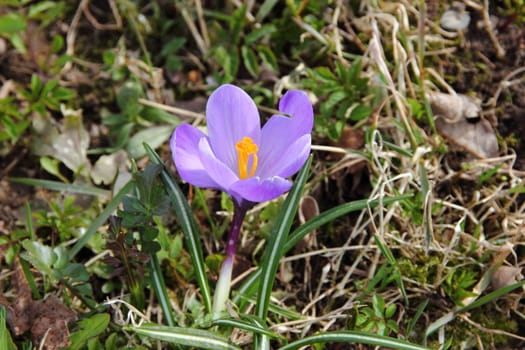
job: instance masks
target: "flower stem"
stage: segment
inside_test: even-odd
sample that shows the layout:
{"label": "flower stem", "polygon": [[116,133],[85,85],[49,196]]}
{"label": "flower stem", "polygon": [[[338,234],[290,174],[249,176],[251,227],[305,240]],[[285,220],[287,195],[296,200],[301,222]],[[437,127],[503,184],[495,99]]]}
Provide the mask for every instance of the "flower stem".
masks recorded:
{"label": "flower stem", "polygon": [[231,226],[230,232],[229,232],[227,245],[225,251],[227,257],[223,260],[213,299],[213,319],[219,318],[226,308],[226,303],[229,297],[232,273],[234,263],[236,248],[244,218],[247,210],[244,206],[235,204],[234,209],[234,214]]}

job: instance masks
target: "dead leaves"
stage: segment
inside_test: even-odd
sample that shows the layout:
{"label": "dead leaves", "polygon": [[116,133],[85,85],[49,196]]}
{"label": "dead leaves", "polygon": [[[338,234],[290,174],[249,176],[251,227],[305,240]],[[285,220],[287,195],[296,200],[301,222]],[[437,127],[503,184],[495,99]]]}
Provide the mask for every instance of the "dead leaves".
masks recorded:
{"label": "dead leaves", "polygon": [[452,143],[479,158],[489,158],[497,156],[499,151],[498,142],[495,132],[489,121],[480,116],[481,109],[479,101],[466,95],[438,93],[433,92],[428,96],[433,112],[436,117],[436,128],[440,134]]}
{"label": "dead leaves", "polygon": [[7,322],[14,335],[18,336],[29,331],[35,344],[40,344],[38,348],[50,350],[61,349],[70,345],[68,325],[76,319],[75,313],[61,302],[56,296],[52,295],[43,300],[33,300],[30,287],[22,269],[20,262],[17,258],[14,265],[15,270],[11,278],[11,285],[14,296],[10,301],[4,296],[0,296],[0,305],[5,307],[7,311]]}

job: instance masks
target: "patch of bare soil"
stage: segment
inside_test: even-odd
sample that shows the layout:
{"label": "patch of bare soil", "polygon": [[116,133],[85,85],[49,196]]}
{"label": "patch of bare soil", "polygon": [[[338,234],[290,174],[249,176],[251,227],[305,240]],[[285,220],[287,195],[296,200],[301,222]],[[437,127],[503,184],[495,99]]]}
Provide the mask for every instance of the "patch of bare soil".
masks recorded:
{"label": "patch of bare soil", "polygon": [[11,277],[11,285],[13,289],[14,297],[9,299],[4,296],[0,295],[0,305],[6,307],[7,311],[7,321],[14,335],[19,336],[27,332],[31,334],[34,343],[39,345],[41,349],[53,350],[63,348],[70,345],[68,325],[77,319],[74,312],[66,306],[55,296],[51,295],[44,300],[33,300],[30,288],[18,259],[15,262],[15,269],[14,273]]}
{"label": "patch of bare soil", "polygon": [[491,17],[492,29],[500,49],[490,40],[486,25],[477,11],[471,11],[471,22],[465,34],[462,44],[454,54],[454,58],[443,66],[446,77],[457,77],[451,84],[458,93],[474,94],[483,101],[482,114],[495,125],[502,141],[500,146],[513,148],[517,156],[515,167],[520,170],[525,170],[525,123],[523,122],[525,115],[525,27],[521,24],[511,15],[507,16],[495,12]]}

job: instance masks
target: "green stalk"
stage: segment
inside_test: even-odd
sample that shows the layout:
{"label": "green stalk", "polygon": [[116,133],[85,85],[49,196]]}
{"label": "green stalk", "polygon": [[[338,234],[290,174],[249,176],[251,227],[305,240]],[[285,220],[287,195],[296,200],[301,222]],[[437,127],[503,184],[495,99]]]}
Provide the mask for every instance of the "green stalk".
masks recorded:
{"label": "green stalk", "polygon": [[166,190],[169,196],[180,226],[184,234],[185,245],[190,255],[198,284],[200,288],[201,294],[206,311],[210,313],[212,309],[212,301],[210,289],[207,278],[206,270],[200,240],[200,233],[186,198],[180,189],[178,185],[168,170],[167,170],[158,154],[148,145],[144,144],[147,154],[151,161],[155,164],[164,165],[161,174],[161,178],[166,187]]}
{"label": "green stalk", "polygon": [[[269,239],[265,254],[261,263],[262,268],[256,306],[256,316],[261,320],[266,323],[267,316],[273,285],[280,260],[283,255],[284,249],[290,229],[295,217],[306,181],[308,177],[310,166],[312,161],[312,157],[310,157],[299,174],[280,211]],[[256,348],[260,349],[269,347],[269,338],[263,335],[259,335],[256,339]]]}
{"label": "green stalk", "polygon": [[226,258],[222,263],[221,270],[214,294],[213,307],[213,318],[215,319],[219,318],[225,309],[230,293],[232,272],[235,259],[235,254],[238,240],[243,222],[246,214],[247,208],[239,205],[236,203],[230,231],[228,235],[227,245],[225,250],[226,254]]}
{"label": "green stalk", "polygon": [[149,264],[151,275],[151,280],[158,300],[164,315],[166,319],[166,323],[171,327],[175,326],[175,319],[169,299],[166,288],[164,280],[158,259],[156,254],[150,254],[150,259]]}

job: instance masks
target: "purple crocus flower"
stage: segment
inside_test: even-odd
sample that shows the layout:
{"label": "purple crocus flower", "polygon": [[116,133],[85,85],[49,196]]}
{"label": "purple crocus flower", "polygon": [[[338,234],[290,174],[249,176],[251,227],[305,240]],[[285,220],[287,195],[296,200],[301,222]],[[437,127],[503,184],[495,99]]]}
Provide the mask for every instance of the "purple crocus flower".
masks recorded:
{"label": "purple crocus flower", "polygon": [[187,182],[199,187],[219,189],[231,195],[237,206],[246,208],[258,202],[274,199],[290,189],[292,184],[287,178],[298,172],[309,156],[311,145],[311,132],[313,124],[313,107],[306,94],[298,90],[290,90],[280,99],[279,108],[283,115],[273,115],[261,129],[259,114],[255,104],[248,94],[238,87],[226,84],[221,86],[212,93],[207,103],[206,112],[208,135],[188,124],[180,125],[174,132],[170,142],[174,162],[181,178]]}
{"label": "purple crocus flower", "polygon": [[221,317],[228,299],[237,242],[246,212],[254,203],[273,199],[289,190],[292,184],[287,178],[296,173],[305,163],[311,148],[311,132],[313,125],[313,107],[305,93],[297,90],[288,91],[279,102],[279,110],[284,115],[273,115],[261,129],[259,114],[254,102],[244,91],[234,85],[221,85],[209,98],[206,109],[208,135],[187,124],[177,127],[170,141],[173,158],[181,179],[199,187],[220,189],[231,195],[234,201],[234,213],[225,251],[226,256],[222,264],[214,295],[213,308],[213,318]]}

